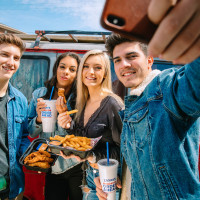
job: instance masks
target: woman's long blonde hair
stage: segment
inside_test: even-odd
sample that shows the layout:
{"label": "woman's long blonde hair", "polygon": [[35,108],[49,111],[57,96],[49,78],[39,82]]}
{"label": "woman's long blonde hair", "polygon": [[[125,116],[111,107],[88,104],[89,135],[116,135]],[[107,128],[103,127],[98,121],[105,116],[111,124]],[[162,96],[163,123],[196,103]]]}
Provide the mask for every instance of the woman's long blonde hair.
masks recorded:
{"label": "woman's long blonde hair", "polygon": [[89,50],[82,58],[79,67],[77,77],[77,92],[76,105],[76,109],[78,109],[78,111],[75,117],[75,119],[77,122],[80,118],[81,113],[89,97],[89,93],[88,89],[84,84],[82,79],[82,75],[83,67],[85,62],[89,56],[100,56],[104,64],[103,66],[105,67],[105,73],[104,78],[101,84],[101,92],[114,97],[119,103],[123,104],[123,102],[121,98],[117,95],[113,93],[112,88],[111,74],[110,65],[110,60],[107,54],[104,52],[100,50]]}

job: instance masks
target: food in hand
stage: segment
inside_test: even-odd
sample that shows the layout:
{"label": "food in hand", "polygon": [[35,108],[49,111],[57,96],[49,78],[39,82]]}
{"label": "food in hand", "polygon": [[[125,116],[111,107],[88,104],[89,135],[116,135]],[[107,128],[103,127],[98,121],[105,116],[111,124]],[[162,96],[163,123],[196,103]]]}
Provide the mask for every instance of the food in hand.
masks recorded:
{"label": "food in hand", "polygon": [[51,154],[46,151],[40,150],[36,152],[34,152],[32,153],[27,156],[24,160],[24,164],[31,166],[37,166],[43,168],[48,168],[50,167],[50,163],[54,162],[53,161],[53,158],[51,158]]}
{"label": "food in hand", "polygon": [[65,93],[64,95],[65,89],[63,88],[58,88],[58,96],[60,96],[64,98],[64,102],[66,105],[67,100],[66,102]]}
{"label": "food in hand", "polygon": [[66,114],[68,115],[73,114],[78,112],[78,110],[76,108],[75,110],[67,111]]}
{"label": "food in hand", "polygon": [[[60,137],[62,136],[55,135],[54,137],[50,137],[50,140],[57,140],[61,142],[60,143],[59,145],[63,144],[61,145],[64,147],[70,147],[75,149],[79,151],[85,151],[91,149],[92,149],[91,143],[91,139],[86,137],[77,136],[71,135],[67,135],[64,137]],[[51,141],[53,142],[55,141]],[[51,142],[50,143],[51,145]]]}

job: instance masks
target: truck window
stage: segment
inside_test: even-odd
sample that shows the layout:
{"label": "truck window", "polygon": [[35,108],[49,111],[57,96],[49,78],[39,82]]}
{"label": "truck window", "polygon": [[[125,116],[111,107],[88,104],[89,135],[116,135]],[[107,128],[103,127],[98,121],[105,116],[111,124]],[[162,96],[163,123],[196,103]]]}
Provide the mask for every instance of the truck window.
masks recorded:
{"label": "truck window", "polygon": [[161,71],[166,70],[164,69],[168,69],[174,67],[178,67],[178,68],[182,66],[183,65],[173,65],[171,62],[165,61],[154,60],[154,65],[153,63],[152,69],[157,69]]}
{"label": "truck window", "polygon": [[17,72],[15,73],[10,81],[12,85],[18,89],[27,97],[29,103],[32,97],[32,92],[36,89],[40,87],[44,86],[44,82],[48,79],[49,73],[49,68],[50,62],[48,57],[42,56],[31,56],[24,55],[21,59],[20,66]]}

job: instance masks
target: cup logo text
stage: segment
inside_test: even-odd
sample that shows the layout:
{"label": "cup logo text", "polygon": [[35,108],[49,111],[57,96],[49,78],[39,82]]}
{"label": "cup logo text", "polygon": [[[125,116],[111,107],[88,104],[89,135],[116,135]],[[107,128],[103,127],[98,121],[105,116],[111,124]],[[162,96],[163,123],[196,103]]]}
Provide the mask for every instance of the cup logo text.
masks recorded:
{"label": "cup logo text", "polygon": [[51,118],[52,116],[51,108],[50,107],[46,107],[44,112],[43,110],[42,113],[42,117]]}
{"label": "cup logo text", "polygon": [[103,179],[103,181],[102,188],[104,192],[112,192],[116,190],[116,178],[112,178],[114,179]]}

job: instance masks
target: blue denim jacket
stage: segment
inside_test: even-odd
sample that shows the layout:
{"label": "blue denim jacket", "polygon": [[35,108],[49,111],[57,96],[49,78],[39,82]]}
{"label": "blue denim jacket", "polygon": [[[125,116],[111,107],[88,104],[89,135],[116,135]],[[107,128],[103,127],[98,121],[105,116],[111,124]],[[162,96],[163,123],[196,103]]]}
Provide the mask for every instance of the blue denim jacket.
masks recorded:
{"label": "blue denim jacket", "polygon": [[28,127],[28,120],[27,116],[28,106],[27,100],[23,94],[16,89],[9,83],[8,90],[7,116],[8,124],[8,137],[9,159],[9,167],[10,187],[9,198],[14,198],[20,193],[24,190],[24,174],[22,170],[22,167],[19,162],[19,159],[29,145],[30,143],[29,139],[27,138],[28,134],[27,125]]}
{"label": "blue denim jacket", "polygon": [[[32,95],[32,99],[29,105],[28,117],[29,121],[28,129],[31,137],[33,138],[38,136],[41,138],[49,139],[50,136],[59,135],[64,135],[68,134],[67,130],[66,130],[61,127],[56,123],[55,133],[54,131],[53,135],[49,135],[49,133],[43,133],[42,130],[42,124],[36,124],[36,120],[37,114],[36,110],[37,104],[37,99],[44,96],[46,94],[47,90],[47,88],[46,87],[42,87],[35,90]],[[74,158],[70,159],[64,159],[60,155],[52,168],[52,173],[55,174],[59,174],[64,172],[71,168],[80,163]],[[68,110],[71,110],[70,102],[73,98],[73,94],[71,94],[67,100],[67,104]]]}
{"label": "blue denim jacket", "polygon": [[198,167],[198,156],[200,128],[200,75],[199,71],[200,67],[200,57],[197,60],[179,69],[172,69],[166,70],[154,78],[152,82],[146,87],[144,91],[139,97],[135,96],[129,96],[125,98],[125,109],[122,114],[123,124],[123,128],[121,136],[121,152],[130,170],[132,176],[131,185],[131,200],[176,200],[174,199],[194,200],[200,199],[200,187]]}

